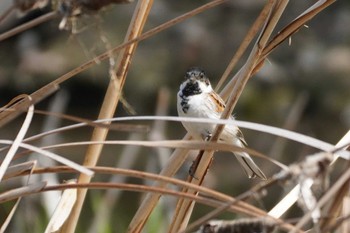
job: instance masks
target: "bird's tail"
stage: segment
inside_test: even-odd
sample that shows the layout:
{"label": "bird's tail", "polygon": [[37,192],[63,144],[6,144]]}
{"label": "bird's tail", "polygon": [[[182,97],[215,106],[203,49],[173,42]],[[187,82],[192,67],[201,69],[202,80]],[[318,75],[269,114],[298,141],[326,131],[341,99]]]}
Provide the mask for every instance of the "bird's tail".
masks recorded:
{"label": "bird's tail", "polygon": [[234,152],[235,155],[237,159],[243,168],[245,172],[248,176],[249,178],[253,178],[258,177],[264,180],[266,180],[267,179],[265,175],[255,163],[249,155],[250,154],[248,154],[244,152]]}

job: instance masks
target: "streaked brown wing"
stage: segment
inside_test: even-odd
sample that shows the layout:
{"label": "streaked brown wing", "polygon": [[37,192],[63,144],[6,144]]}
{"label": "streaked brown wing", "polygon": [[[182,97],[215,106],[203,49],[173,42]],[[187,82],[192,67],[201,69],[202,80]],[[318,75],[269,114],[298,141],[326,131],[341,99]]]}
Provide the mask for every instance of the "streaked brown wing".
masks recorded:
{"label": "streaked brown wing", "polygon": [[221,97],[216,93],[215,92],[211,92],[209,95],[212,99],[213,101],[216,105],[216,110],[218,113],[222,113],[224,111],[225,107],[225,103]]}

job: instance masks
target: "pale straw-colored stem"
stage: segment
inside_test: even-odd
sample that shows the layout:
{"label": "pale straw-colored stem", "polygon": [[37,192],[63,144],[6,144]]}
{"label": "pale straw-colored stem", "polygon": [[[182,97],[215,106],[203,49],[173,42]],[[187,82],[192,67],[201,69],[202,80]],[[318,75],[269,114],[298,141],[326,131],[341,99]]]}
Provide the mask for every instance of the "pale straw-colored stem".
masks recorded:
{"label": "pale straw-colored stem", "polygon": [[[112,71],[110,82],[101,108],[98,119],[112,118],[119,101],[120,94],[123,87],[131,60],[136,48],[137,44],[133,43],[127,47],[119,54],[116,66],[117,70],[113,74]],[[125,41],[131,40],[139,36],[141,33],[153,3],[153,0],[140,0],[137,5],[126,36]],[[72,211],[72,213],[64,227],[62,232],[70,233],[74,232],[80,215],[87,191],[87,189],[78,189],[77,201]],[[90,145],[87,149],[84,162],[84,166],[95,166],[100,156],[103,146],[102,144],[98,145]],[[92,134],[91,141],[99,140],[103,141],[106,139],[108,132],[108,128],[95,128]],[[90,183],[91,177],[81,174],[78,179],[78,183]]]}

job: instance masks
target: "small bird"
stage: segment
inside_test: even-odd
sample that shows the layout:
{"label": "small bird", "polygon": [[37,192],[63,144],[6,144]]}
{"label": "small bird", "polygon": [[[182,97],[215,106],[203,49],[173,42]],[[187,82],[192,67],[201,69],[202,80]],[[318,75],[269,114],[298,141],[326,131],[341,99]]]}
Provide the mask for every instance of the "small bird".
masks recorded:
{"label": "small bird", "polygon": [[[185,75],[185,80],[181,85],[177,97],[177,105],[178,115],[182,117],[191,117],[215,119],[220,119],[221,115],[225,108],[225,103],[219,95],[213,90],[209,80],[204,71],[196,66],[188,70]],[[202,140],[210,138],[217,124],[205,123],[181,122],[190,135],[195,139]],[[266,176],[264,174],[254,162],[247,152],[234,152],[235,155],[248,177],[251,178],[257,177],[266,180]],[[238,127],[234,125],[226,125],[220,136],[219,141],[232,144],[243,148],[247,145],[245,141],[242,133]],[[234,119],[231,115],[230,119]]]}

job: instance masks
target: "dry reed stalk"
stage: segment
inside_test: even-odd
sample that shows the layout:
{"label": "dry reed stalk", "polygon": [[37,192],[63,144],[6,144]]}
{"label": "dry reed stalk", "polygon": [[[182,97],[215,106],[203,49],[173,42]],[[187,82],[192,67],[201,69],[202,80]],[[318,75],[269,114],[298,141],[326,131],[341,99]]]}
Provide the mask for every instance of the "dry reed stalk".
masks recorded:
{"label": "dry reed stalk", "polygon": [[[115,190],[111,189],[106,191],[102,200],[98,207],[97,211],[94,213],[97,213],[91,223],[88,233],[93,233],[97,232],[102,229],[111,218],[111,212],[114,210],[111,208],[118,200],[122,193],[121,190]],[[131,168],[137,160],[137,155],[140,150],[140,147],[136,147],[132,145],[126,145],[120,155],[120,158],[117,163],[114,167],[119,168]],[[168,104],[169,102],[169,92],[167,88],[162,88],[159,92],[156,108],[155,115],[162,116],[167,115]],[[164,133],[165,121],[155,121],[151,132],[148,134],[149,140],[153,141],[160,140],[165,138]],[[128,176],[112,176],[109,182],[112,183],[126,183]],[[164,161],[168,156],[161,158],[165,154],[161,152],[170,148],[160,148],[155,148],[158,153],[159,160],[163,159]],[[127,141],[142,140],[142,136],[139,134],[131,134]],[[153,159],[148,161],[154,161]],[[146,182],[147,180],[143,181]]]}
{"label": "dry reed stalk", "polygon": [[[126,77],[128,69],[137,46],[137,43],[132,43],[119,54],[116,66],[117,70],[111,75],[111,79],[99,114],[98,119],[112,118],[116,109],[119,99]],[[137,5],[127,33],[125,38],[125,42],[135,39],[141,34],[154,0],[140,0]],[[77,201],[68,220],[62,229],[62,232],[70,233],[74,232],[80,215],[87,191],[87,189],[79,189],[77,196]],[[98,160],[104,144],[96,144],[88,147],[83,165],[88,166],[95,166]],[[95,128],[91,138],[92,141],[104,141],[106,138],[109,130],[105,128]],[[81,173],[78,180],[78,183],[89,183],[92,178]]]}
{"label": "dry reed stalk", "polygon": [[215,88],[217,92],[221,87],[228,77],[229,75],[235,67],[237,63],[244,53],[251,42],[258,32],[262,27],[265,20],[267,18],[271,8],[275,1],[273,0],[272,0],[267,1],[267,2],[257,18],[247,33],[239,47],[232,58],[223,74]]}

